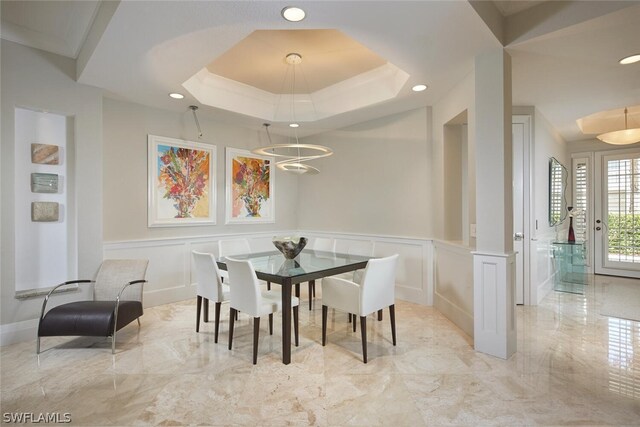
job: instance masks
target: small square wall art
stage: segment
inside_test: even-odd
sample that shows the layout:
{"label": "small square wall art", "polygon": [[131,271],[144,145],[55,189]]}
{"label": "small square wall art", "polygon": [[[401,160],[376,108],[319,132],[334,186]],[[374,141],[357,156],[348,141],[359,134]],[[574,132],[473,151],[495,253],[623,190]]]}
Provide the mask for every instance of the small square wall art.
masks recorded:
{"label": "small square wall art", "polygon": [[37,164],[42,164],[57,165],[60,163],[59,154],[59,146],[53,145],[33,143],[31,146],[31,157],[32,163]]}
{"label": "small square wall art", "polygon": [[31,173],[31,191],[34,193],[58,193],[58,174],[38,173]]}
{"label": "small square wall art", "polygon": [[31,218],[33,222],[57,222],[59,219],[59,203],[55,202],[32,202],[31,207]]}

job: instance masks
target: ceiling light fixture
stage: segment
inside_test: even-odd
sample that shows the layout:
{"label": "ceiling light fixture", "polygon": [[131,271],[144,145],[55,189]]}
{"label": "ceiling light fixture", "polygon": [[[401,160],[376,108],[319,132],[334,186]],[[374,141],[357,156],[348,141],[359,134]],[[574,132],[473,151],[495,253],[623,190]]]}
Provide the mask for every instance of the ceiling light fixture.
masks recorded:
{"label": "ceiling light fixture", "polygon": [[421,84],[419,84],[414,86],[413,85],[412,90],[415,92],[419,92],[423,91],[427,89],[427,85]]}
{"label": "ceiling light fixture", "polygon": [[[300,143],[297,132],[298,124],[296,121],[295,108],[295,99],[296,65],[302,64],[302,56],[297,53],[289,53],[285,58],[286,63],[292,68],[291,77],[291,87],[290,91],[291,101],[291,118],[295,121],[288,125],[294,130],[295,143],[281,144],[273,144],[271,138],[269,131],[270,123],[264,123],[269,145],[251,150],[252,153],[259,155],[275,157],[277,167],[282,170],[299,174],[316,174],[320,172],[317,168],[307,165],[306,162],[332,155],[333,151],[327,147],[319,145]],[[285,76],[285,80],[288,74],[288,68]],[[283,79],[283,88],[285,84]]]}
{"label": "ceiling light fixture", "polygon": [[605,133],[597,136],[598,139],[606,143],[616,145],[626,145],[635,143],[640,141],[640,128],[636,128],[628,129],[628,110],[626,107],[624,110],[624,129]]}
{"label": "ceiling light fixture", "polygon": [[173,93],[169,93],[169,96],[174,99],[183,99],[184,97],[184,95],[180,93],[175,92]]}
{"label": "ceiling light fixture", "polygon": [[286,21],[293,22],[298,22],[304,19],[306,15],[305,11],[300,8],[292,6],[288,6],[282,9],[281,14]]}
{"label": "ceiling light fixture", "polygon": [[623,65],[626,65],[635,63],[640,61],[640,54],[635,54],[623,58],[619,60],[619,63]]}

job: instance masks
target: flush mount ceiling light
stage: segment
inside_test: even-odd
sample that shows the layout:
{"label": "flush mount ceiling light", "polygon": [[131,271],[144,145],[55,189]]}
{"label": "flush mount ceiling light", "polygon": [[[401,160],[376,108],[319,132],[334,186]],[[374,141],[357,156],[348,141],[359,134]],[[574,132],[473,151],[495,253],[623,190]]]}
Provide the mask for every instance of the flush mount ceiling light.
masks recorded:
{"label": "flush mount ceiling light", "polygon": [[626,107],[624,110],[624,129],[605,133],[598,135],[597,138],[602,141],[609,144],[618,145],[626,145],[635,143],[640,141],[640,128],[628,128],[628,110]]}
{"label": "flush mount ceiling light", "polygon": [[[285,61],[288,65],[283,84],[284,87],[287,76],[291,75],[290,91],[291,95],[291,116],[295,121],[289,125],[294,131],[295,143],[283,144],[272,144],[271,137],[269,131],[270,123],[263,123],[269,141],[269,145],[251,150],[254,154],[274,157],[277,159],[276,164],[279,169],[298,174],[316,174],[320,172],[317,168],[307,165],[306,162],[332,155],[333,151],[329,148],[321,145],[306,144],[300,143],[297,132],[299,124],[295,122],[296,118],[295,110],[296,78],[296,66],[302,63],[302,56],[297,53],[290,53],[285,57]],[[291,73],[287,72],[292,68]]]}
{"label": "flush mount ceiling light", "polygon": [[419,84],[414,86],[413,85],[412,90],[415,92],[419,92],[423,91],[427,89],[427,86],[423,84]]}
{"label": "flush mount ceiling light", "polygon": [[304,19],[306,15],[303,9],[293,6],[289,6],[282,9],[281,14],[286,21],[293,22],[298,22]]}
{"label": "flush mount ceiling light", "polygon": [[625,65],[632,64],[640,61],[640,54],[635,54],[623,58],[619,60],[619,63]]}
{"label": "flush mount ceiling light", "polygon": [[185,96],[180,93],[175,92],[173,93],[169,93],[169,96],[174,99],[183,99],[184,97]]}

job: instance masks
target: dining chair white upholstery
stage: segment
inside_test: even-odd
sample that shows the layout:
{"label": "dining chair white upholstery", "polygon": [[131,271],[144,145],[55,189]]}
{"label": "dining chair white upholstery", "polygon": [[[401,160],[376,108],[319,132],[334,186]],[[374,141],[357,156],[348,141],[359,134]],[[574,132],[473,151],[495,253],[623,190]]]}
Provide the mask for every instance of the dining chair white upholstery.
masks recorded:
{"label": "dining chair white upholstery", "polygon": [[219,323],[221,308],[221,303],[229,300],[230,294],[230,290],[229,285],[222,282],[221,271],[218,267],[215,258],[212,254],[192,251],[192,254],[195,266],[197,294],[196,332],[199,332],[201,306],[204,298],[205,323],[208,321],[208,302],[211,301],[215,303],[215,324],[214,343],[218,342]]}
{"label": "dining chair white upholstery", "polygon": [[[349,242],[347,250],[347,255],[355,255],[372,257],[374,253],[374,241],[358,241],[354,240]],[[352,281],[357,283],[361,283],[362,277],[365,269],[361,269],[333,276],[339,278]],[[356,327],[357,323],[355,317],[349,312],[348,322],[351,323],[353,319],[353,332],[356,332]],[[382,321],[382,310],[379,310],[378,315],[378,320]]]}
{"label": "dining chair white upholstery", "polygon": [[[272,290],[262,291],[254,269],[250,261],[246,260],[238,260],[231,258],[226,258],[226,263],[230,276],[230,280],[233,284],[230,288],[230,317],[229,350],[232,349],[234,322],[237,310],[254,317],[253,324],[254,328],[253,337],[253,364],[257,364],[257,354],[259,333],[260,317],[269,314],[269,332],[273,335],[273,314],[282,310],[282,293],[278,290]],[[298,346],[298,311],[299,299],[292,295],[292,302],[294,321],[294,331],[295,345]]]}
{"label": "dining chair white upholstery", "polygon": [[[331,252],[335,252],[335,248],[336,244],[335,239],[318,237],[311,242],[310,249],[317,251]],[[309,308],[309,310],[312,310],[312,302],[316,295],[315,284],[315,280],[308,281]]]}
{"label": "dining chair white upholstery", "polygon": [[366,316],[384,308],[389,307],[393,346],[396,346],[395,313],[395,278],[398,258],[398,254],[387,257],[369,260],[363,274],[361,283],[334,277],[323,278],[322,309],[322,346],[326,345],[326,331],[328,307],[354,314],[360,316],[363,354],[363,362],[367,364]]}
{"label": "dining chair white upholstery", "polygon": [[[244,238],[239,238],[237,239],[227,239],[218,241],[218,256],[222,257],[245,254],[251,253],[251,249],[250,244],[248,239]],[[229,277],[227,271],[221,270],[221,275],[226,281]]]}
{"label": "dining chair white upholstery", "polygon": [[[354,241],[349,241],[347,252],[348,256],[349,255],[365,256],[372,257],[374,253],[374,241]],[[364,270],[364,269],[354,271],[341,274],[332,277],[344,278],[344,279],[353,281],[360,284]]]}

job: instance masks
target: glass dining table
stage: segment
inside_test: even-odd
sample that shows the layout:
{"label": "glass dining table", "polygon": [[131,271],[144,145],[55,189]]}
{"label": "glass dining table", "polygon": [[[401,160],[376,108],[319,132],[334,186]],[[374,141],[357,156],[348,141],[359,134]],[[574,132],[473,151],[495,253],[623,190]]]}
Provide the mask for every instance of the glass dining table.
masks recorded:
{"label": "glass dining table", "polygon": [[[291,360],[291,326],[292,308],[291,301],[293,284],[297,286],[295,293],[299,298],[299,284],[317,279],[365,268],[369,259],[374,257],[310,250],[304,250],[294,259],[288,260],[279,251],[273,251],[230,256],[231,259],[250,260],[259,279],[281,285],[282,291],[282,358],[283,364],[289,364]],[[220,257],[217,262],[219,269],[227,270],[226,257]]]}

